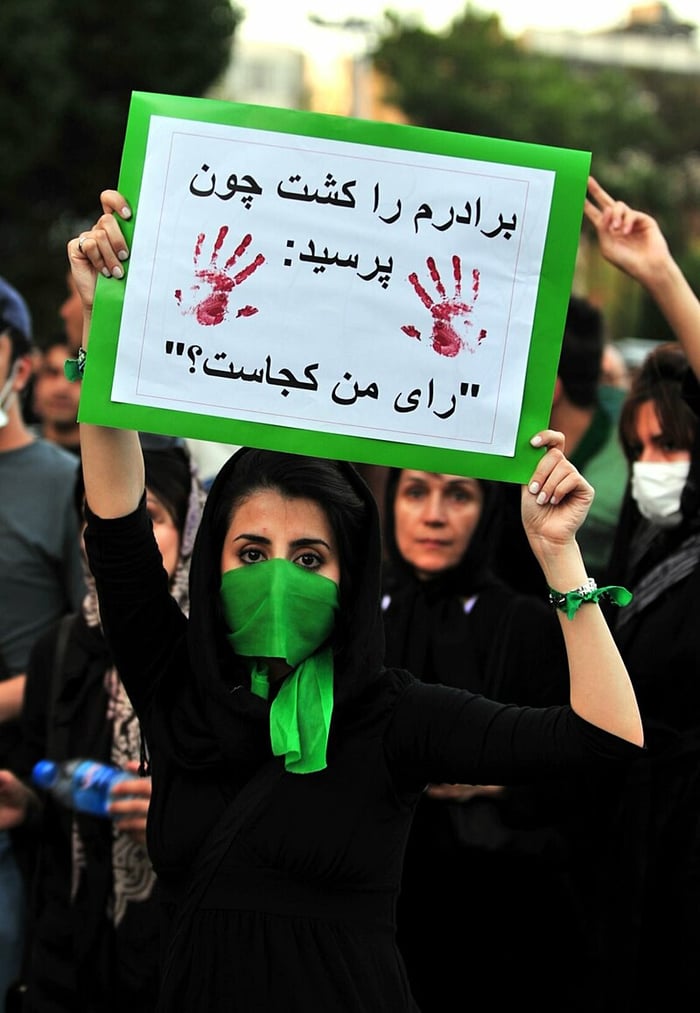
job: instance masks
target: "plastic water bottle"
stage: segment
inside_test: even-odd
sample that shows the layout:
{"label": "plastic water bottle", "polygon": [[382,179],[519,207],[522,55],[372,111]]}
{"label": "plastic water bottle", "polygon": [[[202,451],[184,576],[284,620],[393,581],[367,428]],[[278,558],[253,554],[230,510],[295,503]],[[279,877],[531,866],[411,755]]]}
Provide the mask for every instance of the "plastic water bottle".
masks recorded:
{"label": "plastic water bottle", "polygon": [[133,774],[112,766],[93,760],[78,758],[70,760],[57,762],[45,759],[37,762],[32,770],[32,781],[39,787],[46,790],[57,800],[69,808],[99,816],[110,818],[109,807],[114,786],[122,781],[133,778]]}

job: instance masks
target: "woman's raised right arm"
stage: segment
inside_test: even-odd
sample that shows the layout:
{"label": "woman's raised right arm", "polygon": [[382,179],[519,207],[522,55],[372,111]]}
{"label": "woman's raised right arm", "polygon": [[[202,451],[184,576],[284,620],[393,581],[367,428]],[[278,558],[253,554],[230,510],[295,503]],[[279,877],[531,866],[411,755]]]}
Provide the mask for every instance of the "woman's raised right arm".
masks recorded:
{"label": "woman's raised right arm", "polygon": [[[137,432],[80,422],[81,456],[87,502],[93,512],[104,519],[128,515],[136,509],[144,490],[144,468],[141,447]],[[128,219],[132,213],[124,197],[114,190],[104,190],[100,196],[103,212],[91,229],[68,242],[67,249],[71,272],[83,306],[83,347],[87,354],[97,276],[100,272],[114,284],[122,284],[124,276],[122,262],[127,259],[129,252],[117,218]]]}
{"label": "woman's raised right arm", "polygon": [[670,251],[666,240],[655,218],[611,197],[600,185],[594,177],[589,177],[588,192],[584,207],[585,216],[595,229],[601,253],[609,262],[635,279],[644,287],[655,301],[677,337],[696,376],[700,380],[700,301]]}

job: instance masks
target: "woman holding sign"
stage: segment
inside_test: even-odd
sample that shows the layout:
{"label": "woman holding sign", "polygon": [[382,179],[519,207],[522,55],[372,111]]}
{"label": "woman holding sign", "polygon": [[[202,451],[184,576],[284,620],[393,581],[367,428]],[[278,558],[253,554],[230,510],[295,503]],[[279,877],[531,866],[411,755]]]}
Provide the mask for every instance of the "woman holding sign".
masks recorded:
{"label": "woman holding sign", "polygon": [[[192,556],[188,620],[171,597],[143,503],[143,463],[136,433],[82,423],[81,436],[88,515],[86,546],[98,589],[103,626],[151,750],[153,791],[148,826],[149,852],[160,881],[164,911],[163,960],[159,1013],[210,1011],[362,1013],[417,1010],[395,940],[395,910],[404,848],[415,807],[427,782],[512,783],[616,766],[640,754],[643,732],[634,694],[589,582],[575,537],[594,492],[564,457],[562,434],[547,430],[532,437],[540,454],[522,501],[523,521],[534,551],[552,588],[569,657],[571,705],[539,709],[505,706],[457,689],[421,683],[406,671],[385,668],[379,594],[382,551],[376,502],[354,468],[346,463],[245,448],[223,466],[210,490]],[[71,268],[83,301],[87,342],[97,273],[121,280],[128,250],[117,219],[131,215],[122,195],[105,190],[96,227],[67,244]]]}

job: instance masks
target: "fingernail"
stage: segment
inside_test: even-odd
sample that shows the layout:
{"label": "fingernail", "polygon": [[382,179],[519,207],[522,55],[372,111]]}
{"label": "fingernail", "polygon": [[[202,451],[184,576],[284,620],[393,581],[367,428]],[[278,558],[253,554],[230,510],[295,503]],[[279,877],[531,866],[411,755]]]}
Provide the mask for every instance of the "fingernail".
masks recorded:
{"label": "fingernail", "polygon": [[126,261],[124,260],[128,259],[129,254],[128,250],[120,250],[118,253],[118,258],[122,261]]}
{"label": "fingernail", "polygon": [[538,492],[540,488],[540,484],[534,480],[529,487],[529,492],[534,495]]}
{"label": "fingernail", "polygon": [[544,492],[541,492],[537,497],[536,502],[540,505],[544,505],[547,501],[548,497],[547,496]]}
{"label": "fingernail", "polygon": [[125,206],[121,209],[120,216],[127,219],[131,217],[131,211],[129,207]]}
{"label": "fingernail", "polygon": [[104,267],[101,272],[106,278],[110,278],[111,274],[110,270],[106,267]]}
{"label": "fingernail", "polygon": [[111,273],[114,278],[120,279],[124,277],[124,270],[118,265],[113,268]]}
{"label": "fingernail", "polygon": [[537,435],[533,437],[532,437],[530,442],[532,446],[537,446],[541,445],[542,441],[542,440],[541,436]]}

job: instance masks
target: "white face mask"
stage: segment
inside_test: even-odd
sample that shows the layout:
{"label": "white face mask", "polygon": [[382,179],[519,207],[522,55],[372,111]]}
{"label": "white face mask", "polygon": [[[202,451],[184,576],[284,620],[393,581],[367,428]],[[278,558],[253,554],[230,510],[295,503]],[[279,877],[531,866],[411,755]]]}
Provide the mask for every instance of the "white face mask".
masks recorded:
{"label": "white face mask", "polygon": [[0,392],[0,428],[4,428],[8,424],[9,418],[5,409],[11,400],[14,393],[12,389],[18,369],[19,361],[15,360],[7,379]]}
{"label": "white face mask", "polygon": [[636,502],[641,514],[646,518],[660,527],[667,528],[677,526],[682,518],[680,507],[681,495],[689,474],[690,460],[669,462],[634,462],[632,468],[631,493]]}

